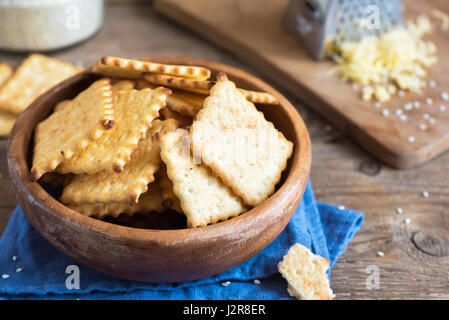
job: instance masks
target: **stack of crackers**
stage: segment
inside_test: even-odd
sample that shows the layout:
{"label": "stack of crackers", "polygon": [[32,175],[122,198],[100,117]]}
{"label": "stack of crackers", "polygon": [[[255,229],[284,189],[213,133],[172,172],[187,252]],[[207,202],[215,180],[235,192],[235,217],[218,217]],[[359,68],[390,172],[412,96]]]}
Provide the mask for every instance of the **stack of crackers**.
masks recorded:
{"label": "stack of crackers", "polygon": [[[31,172],[34,179],[62,187],[61,202],[81,214],[99,218],[174,210],[186,216],[188,228],[201,227],[232,218],[263,202],[273,193],[292,153],[293,145],[256,108],[254,103],[277,104],[277,100],[268,93],[250,91],[238,88],[224,73],[219,73],[214,82],[210,79],[212,72],[205,67],[160,64],[146,61],[103,56],[90,70],[102,76],[72,100],[62,101],[56,105],[52,114],[38,125],[35,131],[34,155]],[[255,151],[249,157],[248,150]]]}
{"label": "stack of crackers", "polygon": [[5,63],[0,63],[0,137],[7,136],[12,128],[18,115],[26,109],[34,100],[53,86],[83,70],[83,69],[66,62],[61,61],[38,54],[33,54],[26,58],[22,63],[15,71]]}

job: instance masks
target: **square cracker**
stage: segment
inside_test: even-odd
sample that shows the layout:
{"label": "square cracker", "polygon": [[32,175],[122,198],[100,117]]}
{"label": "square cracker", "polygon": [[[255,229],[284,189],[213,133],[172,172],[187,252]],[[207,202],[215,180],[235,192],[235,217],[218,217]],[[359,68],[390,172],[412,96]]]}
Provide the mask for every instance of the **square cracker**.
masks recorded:
{"label": "square cracker", "polygon": [[147,133],[145,138],[139,142],[137,148],[132,154],[130,162],[125,165],[124,170],[120,173],[102,171],[91,175],[86,174],[76,175],[70,184],[65,187],[61,196],[61,202],[68,204],[78,204],[102,202],[102,203],[117,202],[124,202],[128,201],[137,203],[140,195],[148,190],[148,184],[155,180],[154,175],[158,170],[161,161],[159,144],[156,138],[163,133],[175,129],[178,125],[175,120],[154,120],[151,128]]}
{"label": "square cracker", "polygon": [[231,189],[223,184],[220,179],[214,176],[207,167],[194,164],[190,154],[189,132],[184,129],[178,129],[161,136],[160,140],[161,148],[161,156],[167,167],[167,172],[168,176],[172,182],[174,192],[180,201],[182,210],[187,217],[187,221],[188,227],[194,227],[203,226],[236,216],[246,210],[240,198],[232,194]]}
{"label": "square cracker", "polygon": [[275,186],[280,180],[282,171],[286,168],[287,162],[292,153],[293,143],[289,142],[279,131],[274,128],[273,124],[265,119],[263,113],[259,112],[252,103],[247,100],[244,95],[224,74],[220,74],[216,85],[212,88],[210,96],[203,102],[203,107],[198,113],[191,127],[192,146],[195,157],[201,157],[202,161],[208,165],[216,175],[222,178],[225,184],[231,187],[236,194],[243,198],[246,205],[255,206],[267,199],[275,190]]}
{"label": "square cracker", "polygon": [[140,140],[142,140],[146,132],[151,126],[152,121],[159,116],[159,110],[165,107],[166,98],[169,93],[168,89],[160,87],[156,89],[130,90],[121,90],[114,94],[114,113],[115,123],[113,127],[104,134],[104,135],[68,160],[64,160],[58,167],[56,171],[64,174],[69,173],[80,174],[82,173],[93,174],[104,170],[110,172],[114,171],[119,172],[123,171],[124,167],[131,159],[131,155],[136,148]]}
{"label": "square cracker", "polygon": [[9,113],[9,112],[0,111],[0,137],[4,137],[8,136],[11,130],[12,129],[17,118],[17,115]]}
{"label": "square cracker", "polygon": [[209,78],[211,74],[210,70],[206,68],[197,66],[173,65],[156,63],[145,61],[106,56],[97,61],[92,68],[93,72],[112,77],[117,77],[138,79],[144,71],[145,72],[174,76],[201,80],[205,80]]}
{"label": "square cracker", "polygon": [[93,83],[89,88],[82,92],[62,109],[52,114],[46,119],[39,123],[35,129],[33,163],[31,171],[32,175],[35,180],[39,179],[44,173],[52,171],[65,159],[69,159],[76,153],[87,147],[89,143],[98,139],[109,129],[114,125],[114,115],[112,91],[109,79],[100,79]]}
{"label": "square cracker", "polygon": [[71,209],[87,216],[94,216],[101,219],[105,216],[110,216],[117,217],[121,214],[125,214],[131,216],[138,213],[163,212],[166,208],[162,205],[161,187],[157,182],[153,182],[148,186],[148,190],[140,196],[138,203],[132,203],[128,201],[122,202],[96,203],[90,204],[91,203],[74,205],[68,205]]}
{"label": "square cracker", "polygon": [[328,260],[318,255],[313,254],[308,248],[299,244],[294,244],[290,249],[278,266],[279,271],[288,283],[288,291],[290,295],[302,300],[332,300],[333,294],[329,284],[329,280],[327,275],[327,271],[330,265]]}
{"label": "square cracker", "polygon": [[15,72],[0,89],[0,109],[18,114],[24,110],[39,96],[60,82],[82,71],[82,68],[77,67],[69,63],[61,61],[38,54],[33,54],[26,58]]}
{"label": "square cracker", "polygon": [[8,64],[4,63],[0,63],[0,87],[5,83],[7,79],[11,77],[13,73],[13,70]]}

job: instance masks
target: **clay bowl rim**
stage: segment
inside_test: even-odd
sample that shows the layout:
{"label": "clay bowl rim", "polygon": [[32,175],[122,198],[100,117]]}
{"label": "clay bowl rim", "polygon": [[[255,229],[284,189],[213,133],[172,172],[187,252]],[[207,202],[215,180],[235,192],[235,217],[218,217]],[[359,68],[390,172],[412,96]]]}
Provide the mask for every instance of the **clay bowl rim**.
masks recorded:
{"label": "clay bowl rim", "polygon": [[[269,198],[259,205],[236,217],[216,224],[196,228],[174,229],[163,230],[157,229],[143,229],[118,225],[86,216],[67,207],[53,197],[36,181],[32,181],[29,167],[27,161],[27,154],[33,134],[35,128],[26,128],[27,135],[23,134],[22,127],[31,110],[40,105],[40,101],[53,94],[58,94],[58,89],[72,85],[90,75],[89,69],[68,79],[52,88],[37,99],[19,116],[9,137],[7,151],[8,165],[11,176],[15,175],[17,179],[12,179],[23,186],[18,186],[17,190],[25,190],[28,194],[27,200],[65,219],[96,232],[100,233],[126,241],[131,241],[135,243],[152,241],[162,246],[172,246],[180,242],[193,241],[212,239],[248,229],[250,225],[268,217],[271,207],[276,208],[276,202],[286,195],[292,198],[302,197],[308,180],[311,164],[311,145],[309,135],[303,119],[295,108],[285,97],[272,87],[263,81],[235,67],[207,60],[181,57],[146,57],[138,59],[173,64],[188,64],[209,67],[212,71],[217,70],[224,71],[232,81],[236,74],[238,78],[244,78],[256,88],[272,94],[279,100],[280,105],[272,108],[283,108],[292,122],[297,142],[294,147],[288,174],[284,182]],[[21,140],[18,135],[29,136]],[[297,188],[287,188],[292,184]],[[17,145],[18,141],[22,145]]]}

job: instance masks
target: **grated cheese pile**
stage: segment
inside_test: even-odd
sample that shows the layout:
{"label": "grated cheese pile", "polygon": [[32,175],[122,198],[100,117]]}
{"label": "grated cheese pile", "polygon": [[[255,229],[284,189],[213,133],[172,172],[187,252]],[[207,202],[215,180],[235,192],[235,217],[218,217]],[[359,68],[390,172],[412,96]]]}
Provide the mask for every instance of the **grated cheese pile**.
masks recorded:
{"label": "grated cheese pile", "polygon": [[420,15],[416,22],[410,22],[403,26],[397,27],[379,37],[369,35],[358,42],[344,42],[332,48],[332,56],[338,65],[332,69],[331,73],[362,87],[362,99],[368,101],[374,98],[380,102],[385,102],[391,99],[392,95],[401,90],[417,92],[426,85],[427,68],[437,62],[436,47],[433,43],[422,39],[423,36],[432,32],[432,26],[430,21],[426,16]]}

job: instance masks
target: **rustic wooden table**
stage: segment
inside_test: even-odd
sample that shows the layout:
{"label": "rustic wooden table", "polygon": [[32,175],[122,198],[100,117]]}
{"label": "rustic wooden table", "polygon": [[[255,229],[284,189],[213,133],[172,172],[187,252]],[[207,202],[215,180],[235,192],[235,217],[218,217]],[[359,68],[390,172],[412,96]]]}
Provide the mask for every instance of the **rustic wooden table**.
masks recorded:
{"label": "rustic wooden table", "polygon": [[[342,205],[365,212],[365,221],[361,229],[332,270],[332,286],[338,299],[449,299],[449,152],[421,168],[407,171],[397,171],[383,165],[355,145],[342,134],[327,124],[314,113],[306,108],[301,101],[291,99],[305,120],[311,134],[313,149],[313,161],[311,177],[316,197],[320,201]],[[224,52],[159,16],[154,12],[150,1],[124,0],[107,1],[105,25],[97,35],[80,45],[50,54],[55,57],[74,62],[80,62],[87,66],[103,55],[112,55],[129,57],[150,56],[188,56],[213,60],[236,66],[259,76],[256,70],[246,67],[228,52]],[[6,139],[0,139],[0,233],[2,233],[16,204],[15,197],[9,185],[6,161]],[[0,59],[16,66],[26,55],[0,52]],[[379,286],[374,288],[366,287],[373,268],[379,270]],[[422,195],[423,190],[429,193],[428,199]],[[397,208],[402,208],[403,214],[397,214]],[[378,256],[377,252],[383,252],[385,256]],[[410,219],[410,224],[405,223],[405,219]]]}

